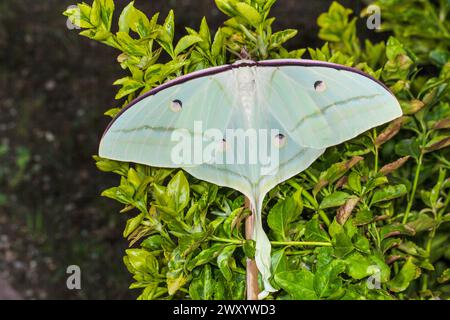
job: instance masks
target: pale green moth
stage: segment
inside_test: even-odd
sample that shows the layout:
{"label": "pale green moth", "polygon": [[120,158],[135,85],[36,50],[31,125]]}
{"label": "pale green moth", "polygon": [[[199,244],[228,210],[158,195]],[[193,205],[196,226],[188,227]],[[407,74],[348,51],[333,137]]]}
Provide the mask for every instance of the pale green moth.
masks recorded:
{"label": "pale green moth", "polygon": [[[316,61],[283,59],[257,62],[251,61],[239,61],[234,64],[211,68],[189,74],[170,81],[150,91],[133,102],[116,117],[107,128],[100,143],[99,156],[109,159],[143,164],[158,167],[182,168],[196,178],[238,190],[248,197],[256,217],[254,233],[256,244],[256,262],[264,283],[264,290],[260,295],[261,299],[274,290],[269,281],[271,274],[270,243],[263,229],[261,215],[262,202],[267,192],[280,183],[308,168],[328,147],[342,143],[372,128],[390,121],[402,115],[398,101],[384,85],[358,70],[335,64]],[[265,154],[245,143],[257,136],[259,150],[267,150]],[[240,136],[248,140],[239,140]]]}

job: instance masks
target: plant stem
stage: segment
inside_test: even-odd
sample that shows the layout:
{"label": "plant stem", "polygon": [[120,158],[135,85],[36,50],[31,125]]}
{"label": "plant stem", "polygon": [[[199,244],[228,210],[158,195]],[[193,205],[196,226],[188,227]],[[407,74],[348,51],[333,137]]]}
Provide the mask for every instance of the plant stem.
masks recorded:
{"label": "plant stem", "polygon": [[379,152],[377,144],[375,142],[377,139],[377,131],[375,128],[373,131],[374,150],[374,170],[376,174],[378,172],[379,160]]}
{"label": "plant stem", "polygon": [[[437,226],[433,228],[427,240],[426,249],[427,254],[428,258],[431,252],[431,248],[432,242],[435,236],[437,228]],[[422,291],[424,291],[428,289],[428,274],[425,274],[422,279]]]}
{"label": "plant stem", "polygon": [[316,246],[329,247],[333,245],[329,242],[318,242],[298,241],[272,241],[271,244],[275,246],[279,245],[294,246]]}
{"label": "plant stem", "polygon": [[318,209],[319,205],[314,197],[312,197],[305,189],[304,191],[303,189],[302,194],[310,203],[315,209],[327,227],[329,227],[331,223],[329,219],[324,211]]}
{"label": "plant stem", "polygon": [[241,245],[245,243],[244,242],[243,240],[231,239],[222,238],[214,236],[209,239],[220,242],[235,244]]}
{"label": "plant stem", "polygon": [[[284,245],[289,246],[331,246],[333,245],[329,242],[325,242],[305,241],[271,241],[271,244],[275,246],[280,246]],[[215,241],[233,244],[243,245],[244,241],[243,240],[231,239],[222,238],[213,236],[209,239]]]}
{"label": "plant stem", "polygon": [[412,188],[411,192],[407,206],[403,219],[402,224],[406,224],[409,214],[411,210],[415,195],[417,188],[418,183],[421,169],[422,169],[423,154],[425,153],[421,152],[418,161]]}
{"label": "plant stem", "polygon": [[324,211],[322,210],[318,210],[318,213],[326,225],[328,227],[329,227],[331,223],[328,217]]}
{"label": "plant stem", "polygon": [[446,199],[443,205],[439,211],[438,210],[437,216],[437,218],[440,222],[442,217],[445,214],[447,206],[449,205],[450,201],[450,195],[447,195]]}
{"label": "plant stem", "polygon": [[374,155],[375,159],[374,164],[374,171],[377,172],[378,172],[378,166],[379,166],[378,164],[379,160],[378,147],[375,146],[375,150]]}
{"label": "plant stem", "polygon": [[[442,208],[436,213],[435,211],[434,215],[436,220],[437,218],[438,224],[431,231],[427,240],[426,247],[425,247],[427,254],[428,258],[430,256],[432,243],[435,237],[438,228],[439,228],[441,221],[442,216],[445,212],[446,208],[450,202],[450,197],[447,197],[444,203]],[[427,274],[423,276],[422,285],[422,291],[424,291],[428,289],[428,279],[429,275]]]}
{"label": "plant stem", "polygon": [[307,255],[313,253],[313,250],[302,250],[300,251],[296,251],[286,252],[286,255]]}

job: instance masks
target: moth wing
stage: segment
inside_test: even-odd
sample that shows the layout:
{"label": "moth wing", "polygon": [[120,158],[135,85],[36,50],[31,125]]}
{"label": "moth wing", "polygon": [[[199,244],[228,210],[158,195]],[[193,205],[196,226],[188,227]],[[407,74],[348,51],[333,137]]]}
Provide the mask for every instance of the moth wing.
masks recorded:
{"label": "moth wing", "polygon": [[329,66],[292,66],[266,67],[261,76],[265,78],[266,90],[266,98],[268,102],[276,111],[275,115],[289,133],[301,146],[316,148],[326,148],[349,140],[370,129],[390,121],[402,115],[400,105],[394,96],[381,84],[357,72],[340,69]]}
{"label": "moth wing", "polygon": [[230,71],[215,74],[210,76],[206,75],[176,84],[168,86],[156,92],[138,99],[129,106],[114,119],[102,137],[99,149],[99,156],[113,160],[134,162],[159,167],[182,167],[194,164],[194,139],[198,142],[200,131],[214,128],[223,131],[228,120],[233,112],[234,97],[229,87]]}

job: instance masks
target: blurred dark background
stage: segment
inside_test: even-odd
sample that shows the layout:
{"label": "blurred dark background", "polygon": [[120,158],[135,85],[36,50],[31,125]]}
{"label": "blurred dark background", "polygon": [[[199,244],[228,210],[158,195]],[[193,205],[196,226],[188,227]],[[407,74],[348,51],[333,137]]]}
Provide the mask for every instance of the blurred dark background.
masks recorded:
{"label": "blurred dark background", "polygon": [[[91,156],[96,154],[99,138],[109,119],[102,112],[119,105],[114,99],[116,89],[111,82],[125,75],[116,62],[117,51],[77,35],[76,30],[68,30],[63,11],[76,0],[0,0],[0,298],[8,293],[27,299],[133,299],[137,293],[127,289],[132,280],[122,262],[122,255],[127,243],[121,236],[125,220],[118,212],[121,208],[114,202],[99,196],[102,190],[118,183],[117,176],[99,172],[96,168]],[[301,32],[291,43],[292,47],[313,47],[323,44],[317,38],[316,20],[319,14],[327,10],[332,1],[324,0],[278,0],[272,13],[277,19],[274,29],[295,28]],[[184,32],[183,26],[197,27],[202,16],[206,16],[211,27],[215,29],[225,18],[215,7],[213,0],[136,0],[135,6],[150,15],[159,10],[164,17],[170,8],[175,9],[177,32]],[[69,291],[66,287],[66,270],[69,265],[80,265],[82,272],[82,290]],[[340,3],[359,13],[364,4],[359,1],[341,0]],[[129,0],[116,0],[116,19],[121,10]],[[375,38],[379,37],[362,26],[360,34],[364,37]]]}

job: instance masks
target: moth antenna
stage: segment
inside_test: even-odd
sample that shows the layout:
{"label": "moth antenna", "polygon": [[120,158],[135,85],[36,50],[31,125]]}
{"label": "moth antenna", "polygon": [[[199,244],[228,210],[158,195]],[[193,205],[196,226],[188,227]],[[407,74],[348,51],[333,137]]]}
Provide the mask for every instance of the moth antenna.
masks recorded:
{"label": "moth antenna", "polygon": [[246,47],[244,46],[241,50],[240,54],[239,55],[240,60],[252,60],[251,54],[248,52]]}
{"label": "moth antenna", "polygon": [[238,61],[239,60],[241,59],[241,53],[240,53],[229,48],[226,48],[226,51],[230,53],[232,56],[236,56]]}

